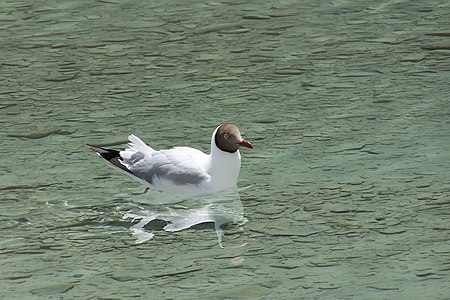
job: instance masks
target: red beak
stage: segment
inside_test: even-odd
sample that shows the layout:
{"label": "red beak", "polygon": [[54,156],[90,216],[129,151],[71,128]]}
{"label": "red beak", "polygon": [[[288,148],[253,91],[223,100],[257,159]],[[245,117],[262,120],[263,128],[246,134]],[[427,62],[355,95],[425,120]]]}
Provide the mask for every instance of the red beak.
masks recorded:
{"label": "red beak", "polygon": [[242,146],[253,149],[253,146],[247,141],[243,139],[239,144],[241,146]]}

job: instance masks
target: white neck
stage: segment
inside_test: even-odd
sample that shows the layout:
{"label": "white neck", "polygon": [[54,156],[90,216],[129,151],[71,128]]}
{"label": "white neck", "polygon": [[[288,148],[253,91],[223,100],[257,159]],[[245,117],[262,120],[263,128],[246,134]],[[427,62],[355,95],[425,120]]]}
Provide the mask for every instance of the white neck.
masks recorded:
{"label": "white neck", "polygon": [[235,152],[231,153],[224,151],[220,150],[217,146],[215,142],[215,136],[217,131],[220,126],[220,124],[215,130],[212,135],[211,142],[210,165],[211,184],[219,189],[235,187],[237,185],[237,181],[240,169],[241,162],[241,158],[239,150]]}

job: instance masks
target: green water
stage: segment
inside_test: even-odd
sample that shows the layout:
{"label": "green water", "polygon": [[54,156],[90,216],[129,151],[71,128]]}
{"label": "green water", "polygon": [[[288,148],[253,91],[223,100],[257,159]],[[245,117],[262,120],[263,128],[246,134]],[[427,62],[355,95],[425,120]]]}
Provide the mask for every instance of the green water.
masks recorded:
{"label": "green water", "polygon": [[[40,1],[1,1],[0,6],[0,123],[1,127],[0,238],[0,299],[447,299],[450,294],[450,168],[449,1],[441,1],[191,1]],[[89,143],[121,148],[132,132],[157,149],[180,145],[191,146],[208,152],[211,132],[220,122],[234,122],[256,149],[242,151],[243,160],[239,186],[249,188],[241,191],[237,205],[235,225],[224,229],[224,248],[220,248],[214,225],[204,223],[179,232],[166,232],[162,221],[143,228],[156,236],[139,244],[130,227],[139,222],[123,218],[131,211],[154,210],[162,194],[130,195],[143,189],[139,183],[108,167],[84,145]],[[179,203],[178,209],[189,209],[189,203]]]}

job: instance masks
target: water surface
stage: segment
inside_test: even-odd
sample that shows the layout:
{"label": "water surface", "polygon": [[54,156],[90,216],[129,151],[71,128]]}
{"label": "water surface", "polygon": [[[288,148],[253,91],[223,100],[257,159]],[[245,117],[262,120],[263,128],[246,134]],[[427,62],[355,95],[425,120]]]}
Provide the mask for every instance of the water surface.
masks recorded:
{"label": "water surface", "polygon": [[[329,1],[321,4],[308,1],[217,1],[213,2],[113,1],[3,1],[0,5],[1,70],[0,113],[2,157],[0,216],[0,291],[4,299],[128,299],[445,299],[450,293],[449,161],[450,117],[448,1]],[[137,223],[123,217],[131,211],[155,209],[161,194],[131,195],[142,190],[142,186],[109,167],[88,150],[86,143],[123,147],[128,134],[134,133],[157,149],[185,144],[208,152],[211,132],[220,122],[235,122],[255,149],[242,151],[243,161],[239,186],[248,188],[239,194],[244,219],[243,229],[225,228],[225,243],[242,246],[220,248],[213,223],[175,232],[164,232],[165,222],[148,224],[145,228],[155,234],[153,239],[137,244],[130,227]]]}

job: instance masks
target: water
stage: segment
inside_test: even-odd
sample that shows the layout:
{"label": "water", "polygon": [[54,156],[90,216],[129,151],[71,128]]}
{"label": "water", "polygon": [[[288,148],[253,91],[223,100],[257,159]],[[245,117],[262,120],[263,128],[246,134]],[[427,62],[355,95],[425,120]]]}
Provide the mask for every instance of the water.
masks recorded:
{"label": "water", "polygon": [[[449,79],[448,1],[329,1],[321,4],[308,1],[218,1],[214,2],[120,1],[3,1],[0,5],[1,70],[0,113],[1,117],[0,250],[1,255],[0,288],[3,299],[128,299],[445,299],[450,293],[449,177],[450,173]],[[241,223],[224,227],[224,249],[219,246],[214,224],[205,223],[177,232],[164,231],[165,221],[153,222],[142,228],[154,234],[153,239],[139,243],[130,228],[138,222],[123,218],[132,211],[163,209],[158,192],[134,197],[130,193],[142,191],[142,185],[111,169],[86,148],[87,142],[121,148],[129,133],[135,133],[157,149],[184,144],[208,151],[211,131],[221,122],[235,122],[256,149],[242,151],[243,161],[239,186],[249,188],[240,192]],[[189,203],[180,203],[178,209],[189,209]]]}

